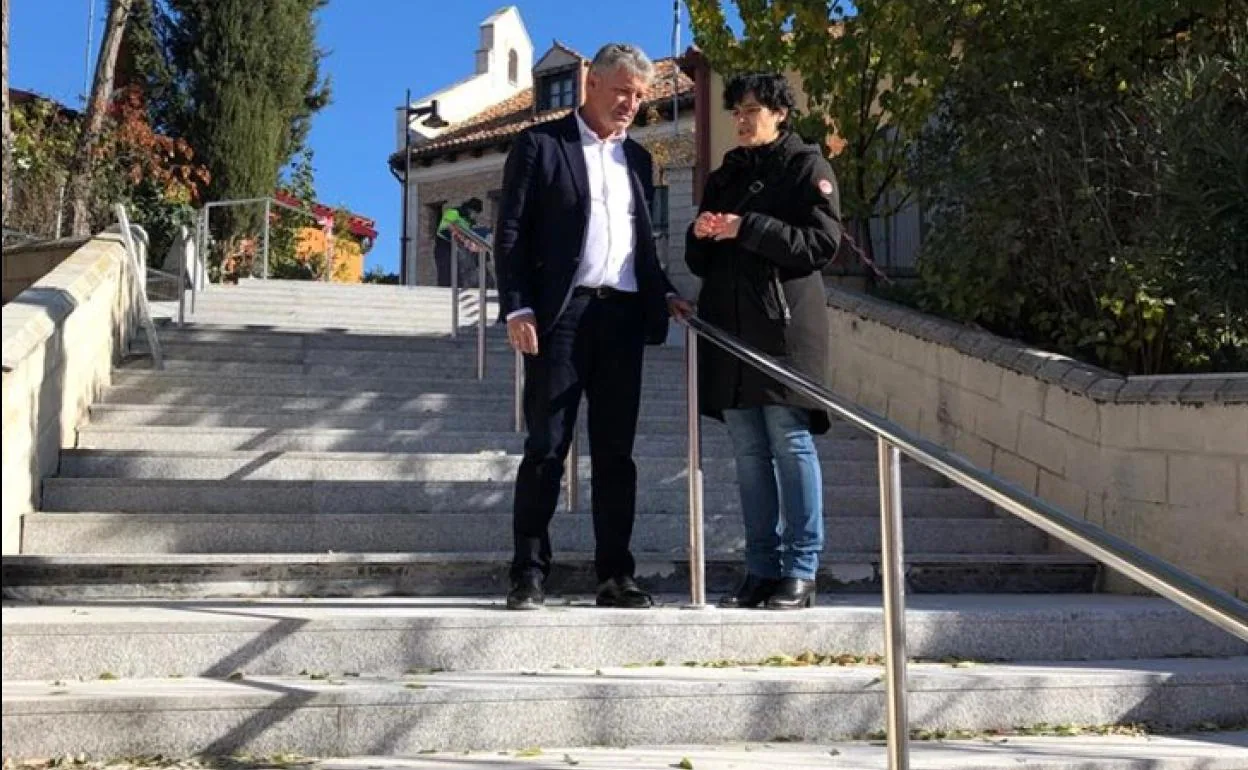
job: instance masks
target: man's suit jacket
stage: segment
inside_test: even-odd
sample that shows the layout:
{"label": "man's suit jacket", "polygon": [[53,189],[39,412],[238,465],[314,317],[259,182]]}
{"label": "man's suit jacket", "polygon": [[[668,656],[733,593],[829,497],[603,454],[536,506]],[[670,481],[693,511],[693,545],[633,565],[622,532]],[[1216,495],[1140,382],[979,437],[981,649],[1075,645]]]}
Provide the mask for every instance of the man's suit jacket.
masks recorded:
{"label": "man's suit jacket", "polygon": [[[524,130],[515,141],[506,162],[494,245],[502,317],[527,306],[535,312],[539,336],[549,331],[566,306],[581,257],[590,210],[590,194],[581,136],[575,114]],[[633,187],[636,235],[634,262],[638,288],[642,301],[647,344],[660,344],[666,339],[668,320],[666,295],[674,291],[657,258],[648,203],[653,199],[652,162],[650,154],[636,141],[626,138],[624,147]]]}

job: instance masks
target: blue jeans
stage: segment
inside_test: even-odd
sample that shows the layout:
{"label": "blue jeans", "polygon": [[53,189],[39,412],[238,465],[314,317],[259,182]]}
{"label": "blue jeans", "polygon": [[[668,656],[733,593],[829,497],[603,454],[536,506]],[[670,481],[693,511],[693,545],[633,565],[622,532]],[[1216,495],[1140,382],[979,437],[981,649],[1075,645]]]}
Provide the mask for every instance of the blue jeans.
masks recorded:
{"label": "blue jeans", "polygon": [[724,410],[724,418],[733,442],[746,539],[746,565],[749,573],[760,577],[814,579],[824,542],[822,467],[809,428],[809,413],[805,410],[779,404],[752,408]]}

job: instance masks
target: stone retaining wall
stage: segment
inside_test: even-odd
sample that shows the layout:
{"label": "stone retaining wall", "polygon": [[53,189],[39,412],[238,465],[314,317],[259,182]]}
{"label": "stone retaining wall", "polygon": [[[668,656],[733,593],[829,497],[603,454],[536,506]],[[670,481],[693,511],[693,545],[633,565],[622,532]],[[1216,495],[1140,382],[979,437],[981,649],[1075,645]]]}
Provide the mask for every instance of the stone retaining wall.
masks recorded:
{"label": "stone retaining wall", "polygon": [[113,363],[138,324],[138,305],[132,282],[123,271],[125,252],[120,236],[108,233],[83,242],[55,267],[3,306],[3,532],[2,553],[11,554],[20,550],[22,514],[39,508],[42,480],[57,470],[61,448],[74,446],[76,429],[85,417],[89,406],[108,383]]}
{"label": "stone retaining wall", "polygon": [[2,258],[3,269],[2,302],[8,303],[21,292],[46,275],[84,244],[87,239],[81,238],[73,238],[48,241],[5,249]]}
{"label": "stone retaining wall", "polygon": [[[940,320],[860,294],[830,288],[829,309],[832,352],[830,380],[833,390],[950,449],[1047,500],[1241,597],[1248,597],[1248,391],[1248,373],[1210,376],[1123,377],[1073,360]],[[1130,590],[1134,585],[1114,574],[1108,583],[1113,590]]]}

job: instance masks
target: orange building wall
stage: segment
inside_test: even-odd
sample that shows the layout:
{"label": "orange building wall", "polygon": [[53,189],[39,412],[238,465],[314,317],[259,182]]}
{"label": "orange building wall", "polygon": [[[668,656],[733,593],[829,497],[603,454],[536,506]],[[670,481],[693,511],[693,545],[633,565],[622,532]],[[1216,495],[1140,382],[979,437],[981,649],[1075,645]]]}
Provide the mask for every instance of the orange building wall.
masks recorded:
{"label": "orange building wall", "polygon": [[[351,237],[341,235],[335,238],[333,258],[333,272],[331,278],[332,282],[349,283],[359,283],[363,281],[364,267],[364,254],[358,241]],[[322,229],[309,227],[300,229],[297,234],[296,252],[301,258],[312,254],[324,254],[327,250],[326,232]]]}

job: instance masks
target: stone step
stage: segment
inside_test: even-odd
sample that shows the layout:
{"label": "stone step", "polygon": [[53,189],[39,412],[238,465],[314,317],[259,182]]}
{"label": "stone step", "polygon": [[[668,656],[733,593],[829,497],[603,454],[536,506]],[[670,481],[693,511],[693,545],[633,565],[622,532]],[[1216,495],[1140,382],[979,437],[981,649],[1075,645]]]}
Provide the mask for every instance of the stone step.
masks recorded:
{"label": "stone step", "polygon": [[[192,318],[197,318],[203,314],[234,316],[238,321],[251,322],[254,317],[296,316],[337,321],[345,317],[376,323],[380,320],[388,324],[398,319],[424,316],[448,320],[453,303],[449,297],[428,297],[405,301],[400,298],[378,301],[374,298],[294,298],[277,295],[265,297],[256,295],[236,298],[216,297],[196,300]],[[479,305],[476,292],[464,292],[459,301],[460,318],[469,313],[475,315]],[[487,317],[491,322],[498,318],[498,303],[487,300]],[[189,301],[185,309],[191,311]]]}
{"label": "stone step", "polygon": [[[451,304],[454,298],[448,287],[438,292],[421,291],[404,293],[350,292],[329,291],[325,292],[292,292],[277,290],[257,290],[217,292],[211,291],[197,294],[196,307],[230,307],[246,311],[299,310],[321,307],[335,308],[342,307],[361,312],[368,310],[379,311],[378,314],[434,308]],[[474,306],[479,303],[479,287],[460,287],[459,302],[461,306]],[[497,306],[497,297],[492,290],[487,290],[486,304]]]}
{"label": "stone step", "polygon": [[[262,288],[256,289],[199,292],[196,306],[217,307],[238,307],[245,310],[255,310],[271,308],[288,309],[343,306],[358,310],[408,310],[447,305],[452,302],[452,291],[448,288],[429,287],[387,292],[365,291],[345,292],[331,289],[327,291],[289,291]],[[460,305],[478,304],[479,300],[479,287],[460,287]],[[487,289],[487,305],[497,305],[497,296],[493,289]]]}
{"label": "stone step", "polygon": [[[249,451],[233,452],[214,452],[195,449],[172,454],[80,449],[62,450],[59,477],[68,478],[181,479],[279,481],[316,481],[327,480],[406,482],[461,481],[513,481],[521,461],[520,455],[489,451],[473,454],[347,453],[317,453]],[[870,461],[823,458],[821,463],[825,484],[834,487],[848,486],[863,487],[878,483],[878,465]],[[640,480],[662,479],[664,483],[688,478],[687,465],[683,458],[646,458],[635,461]],[[735,462],[729,458],[704,458],[702,466],[705,483],[736,483]],[[947,487],[941,475],[911,462],[907,463],[903,481],[909,487]],[[584,479],[592,478],[592,462],[583,454],[577,464]]]}
{"label": "stone step", "polygon": [[[126,368],[115,370],[112,377],[113,388],[153,394],[168,390],[230,394],[306,395],[375,394],[406,397],[415,394],[444,392],[449,389],[468,395],[513,399],[513,370],[499,371],[487,368],[487,378],[483,381],[475,380],[475,368],[461,366],[452,372],[444,372],[439,376],[419,376],[410,378],[378,377],[350,378],[296,374],[281,376],[254,375],[246,372],[220,373],[208,376],[201,372],[173,371],[157,371],[146,368]],[[682,374],[676,381],[651,379],[643,384],[642,402],[667,399],[684,401],[686,393]]]}
{"label": "stone step", "polygon": [[[888,770],[887,746],[881,741],[825,741],[818,743],[730,743],[715,745],[600,747],[527,747],[513,751],[455,752],[426,751],[417,756],[398,758],[375,756],[345,759],[300,760],[300,766],[309,770],[358,770],[361,766],[379,770],[445,770],[449,765],[457,770],[506,770],[510,768],[561,770],[571,765],[586,770],[667,770],[684,762],[704,770],[739,770],[753,768],[796,770]],[[1019,767],[1036,770],[1243,770],[1248,754],[1248,731],[1221,731],[1174,736],[1136,735],[1025,736],[922,740],[911,744],[911,765],[918,770],[994,770]],[[193,763],[169,763],[168,767],[200,767]],[[239,767],[257,767],[235,759]]]}
{"label": "stone step", "polygon": [[[512,517],[510,513],[408,514],[199,514],[55,513],[39,512],[23,516],[22,552],[43,554],[170,553],[417,552],[505,552],[512,545]],[[994,555],[1045,552],[1048,539],[1042,532],[1018,520],[978,519],[914,519],[906,523],[905,543],[913,552]],[[687,517],[677,514],[642,514],[637,517],[631,542],[636,551],[685,554],[689,539]],[[826,517],[825,538],[831,551],[876,555],[880,548],[880,526],[877,518]],[[727,553],[743,553],[744,533],[740,515],[717,514],[706,517],[705,542],[708,550]],[[552,528],[552,544],[557,551],[594,551],[592,516],[574,515],[559,519]]]}
{"label": "stone step", "polygon": [[[446,392],[411,392],[407,395],[361,392],[351,393],[303,395],[271,393],[266,390],[245,394],[212,392],[212,382],[205,382],[193,389],[169,389],[158,391],[114,387],[106,391],[99,403],[151,407],[156,406],[218,411],[234,410],[244,412],[313,411],[321,413],[365,412],[384,412],[408,414],[430,414],[450,417],[459,414],[501,414],[514,419],[514,401],[510,391],[483,395]],[[684,418],[687,413],[686,401],[675,398],[645,398],[641,404],[640,415],[646,417]],[[443,386],[442,391],[450,390],[451,386]]]}
{"label": "stone step", "polygon": [[[1185,736],[1135,736],[1025,737],[922,740],[911,744],[911,766],[919,770],[979,770],[1022,767],[1031,770],[1241,770],[1248,765],[1248,731],[1223,731],[1216,734],[1197,733]],[[709,770],[756,768],[795,770],[888,770],[887,750],[883,741],[825,742],[817,743],[736,743],[714,746],[660,746],[617,748],[595,747],[544,748],[540,757],[547,763],[536,767],[563,768],[573,763],[584,770],[668,770],[686,760],[694,767]],[[509,768],[535,768],[535,759],[522,749],[499,756],[499,752],[434,752],[404,759],[369,758],[365,763],[380,770],[444,770],[449,763],[459,770],[505,770]],[[351,762],[323,761],[312,766],[309,770],[347,770]]]}
{"label": "stone step", "polygon": [[[187,305],[185,320],[196,325],[232,328],[249,328],[261,331],[281,331],[293,333],[340,334],[383,336],[425,340],[447,337],[451,329],[449,310],[420,318],[378,322],[371,312],[362,318],[339,315],[332,316],[320,311],[303,315],[286,314],[262,315],[254,311],[218,312],[202,309],[193,313]],[[475,312],[461,313],[459,321],[459,334],[462,339],[475,333],[477,317]],[[164,323],[172,323],[177,315],[176,305],[166,310],[169,314]],[[486,320],[495,318],[492,311]]]}
{"label": "stone step", "polygon": [[[193,317],[203,313],[233,316],[240,321],[251,322],[254,317],[279,316],[303,316],[313,318],[340,320],[345,317],[361,319],[372,323],[389,322],[397,318],[425,315],[448,319],[453,303],[449,296],[416,298],[405,300],[401,298],[381,299],[365,297],[303,298],[275,295],[266,296],[255,295],[235,298],[221,297],[196,299]],[[463,292],[459,301],[461,317],[467,313],[475,313],[480,304],[476,292]],[[487,314],[492,322],[498,317],[498,302],[487,300]]]}
{"label": "stone step", "polygon": [[[336,378],[342,387],[359,379],[459,380],[475,379],[475,361],[470,355],[451,360],[436,356],[419,365],[405,366],[383,363],[353,366],[328,363],[307,364],[260,361],[217,361],[171,358],[164,361],[165,371],[175,373],[195,373],[207,378],[220,375],[248,375],[256,377],[293,377],[302,376]],[[665,385],[675,394],[685,393],[683,369],[673,365],[645,365],[642,377],[643,385]],[[498,384],[500,393],[510,392],[514,370],[512,359],[507,357],[494,362],[487,361],[487,379]],[[118,370],[126,372],[151,370],[151,358],[141,357],[125,361]]]}
{"label": "stone step", "polygon": [[[348,297],[329,298],[251,295],[243,297],[203,297],[196,299],[192,310],[189,296],[185,309],[193,319],[199,320],[202,315],[232,317],[238,323],[254,323],[256,318],[277,317],[304,317],[318,320],[331,319],[337,322],[345,318],[357,319],[370,323],[389,323],[398,318],[426,315],[449,320],[452,301],[449,296],[414,298],[406,301],[402,298]],[[460,317],[470,313],[474,314],[480,305],[476,293],[463,292],[459,301]],[[487,299],[487,317],[492,321],[498,318],[498,303]]]}
{"label": "stone step", "polygon": [[[122,678],[185,676],[225,677],[238,670],[257,675],[360,671],[396,676],[415,669],[461,671],[616,666],[663,661],[667,664],[763,661],[777,655],[799,656],[802,652],[863,656],[884,654],[880,598],[863,595],[823,596],[816,608],[788,614],[757,610],[682,609],[686,596],[658,596],[659,607],[645,613],[596,609],[590,596],[552,599],[545,612],[503,612],[500,598],[317,600],[205,600],[5,606],[3,680],[96,679],[105,671]],[[911,596],[907,605],[907,654],[911,659],[989,662],[1245,656],[1248,645],[1167,601],[1158,598],[1096,595],[926,595]]]}
{"label": "stone step", "polygon": [[[308,349],[342,349],[384,352],[407,352],[414,348],[476,351],[476,335],[461,336],[454,340],[447,335],[439,338],[415,337],[407,340],[400,336],[335,333],[317,334],[299,330],[264,329],[241,325],[223,325],[187,323],[180,327],[173,323],[166,322],[158,327],[161,342],[192,344],[222,344],[240,347],[298,347]],[[489,324],[487,328],[487,345],[490,350],[510,351],[504,324]],[[647,349],[652,351],[667,350],[663,347]]]}
{"label": "stone step", "polygon": [[[264,754],[283,752],[330,756],[415,755],[422,751],[513,750],[531,746],[713,743],[786,739],[822,741],[865,736],[882,728],[883,672],[877,668],[770,670],[665,668],[442,673],[411,677],[357,676],[319,680],[307,676],[162,679],[70,682],[6,681],[3,696],[3,750],[6,756],[86,754],[102,756]],[[1147,722],[1177,728],[1242,721],[1248,701],[1248,659],[1100,661],[1083,664],[1010,664],[958,669],[943,665],[915,665],[909,673],[910,726],[923,730],[984,730],[1037,724]]]}
{"label": "stone step", "polygon": [[[191,354],[201,349],[222,348],[241,350],[301,350],[320,353],[325,352],[363,354],[380,357],[420,353],[476,356],[476,334],[437,338],[414,337],[410,339],[392,335],[379,336],[356,334],[315,334],[304,332],[282,332],[238,327],[234,329],[219,326],[178,328],[166,325],[158,333],[164,348],[184,350]],[[514,356],[503,326],[493,325],[487,329],[487,353]],[[646,357],[650,360],[684,360],[684,349],[673,346],[647,346]],[[146,338],[138,338],[132,346],[136,350],[146,350]]]}
{"label": "stone step", "polygon": [[[299,597],[432,596],[503,595],[507,590],[510,552],[437,553],[137,554],[11,555],[0,562],[4,597],[24,601],[79,601],[148,598],[203,598],[237,596]],[[1096,586],[1099,568],[1083,557],[1063,554],[909,554],[905,568],[910,593],[1086,593]],[[843,554],[829,551],[821,557],[819,581],[823,591],[876,592],[881,587],[877,556],[865,554]],[[686,593],[689,585],[687,560],[681,554],[636,554],[638,579],[650,590],[660,593]],[[592,591],[596,585],[592,554],[567,552],[557,555],[548,586],[552,593]],[[711,594],[731,591],[740,579],[741,561],[738,554],[707,553],[706,588]]]}
{"label": "stone step", "polygon": [[[248,427],[312,429],[358,429],[380,431],[403,430],[421,430],[430,435],[445,432],[505,432],[514,429],[513,412],[441,414],[402,413],[363,411],[358,409],[333,412],[306,410],[232,411],[224,412],[218,409],[159,405],[98,403],[90,406],[89,425],[157,426],[198,428],[219,427]],[[644,402],[638,424],[638,445],[642,444],[653,436],[687,436],[687,422],[684,414],[650,417]],[[847,423],[835,423],[827,435],[831,438],[850,439],[863,437],[863,432]],[[728,439],[727,430],[718,421],[702,419],[704,437]]]}
{"label": "stone step", "polygon": [[[162,342],[162,353],[171,360],[290,363],[352,367],[371,367],[390,366],[406,368],[422,367],[444,363],[450,358],[476,366],[476,348],[459,345],[429,349],[414,342],[407,351],[387,350],[359,350],[351,348],[317,348],[262,346],[238,346],[220,343],[206,343]],[[683,351],[669,347],[666,352],[646,356],[646,365],[669,368],[672,374],[683,374]],[[500,347],[487,348],[487,370],[510,372],[514,366],[514,352]],[[132,351],[141,354],[147,349],[145,342],[131,346]]]}
{"label": "stone step", "polygon": [[[193,428],[160,426],[86,425],[78,429],[77,447],[87,449],[178,453],[191,449],[210,452],[227,451],[299,452],[478,453],[486,446],[490,451],[517,454],[522,452],[526,435],[508,430],[490,433],[454,432],[429,433],[421,430],[374,431],[357,429],[240,428],[222,427]],[[843,439],[816,437],[816,445],[822,459],[869,461],[876,459],[876,443],[859,438]],[[637,442],[635,458],[686,458],[688,440],[681,435],[650,436]],[[732,458],[732,447],[726,435],[716,434],[703,439],[702,449],[704,460]]]}
{"label": "stone step", "polygon": [[[372,299],[389,296],[419,297],[424,296],[450,296],[449,287],[425,286],[408,286],[364,283],[352,284],[274,278],[270,279],[246,279],[234,284],[213,284],[201,290],[201,296],[240,296],[253,293],[258,294],[271,293],[298,296],[337,296],[358,297],[362,295]],[[491,297],[495,290],[489,289]]]}
{"label": "stone step", "polygon": [[[126,513],[155,513],[178,512],[209,513],[430,513],[507,512],[511,511],[514,482],[419,482],[320,480],[290,481],[235,479],[99,478],[73,478],[55,477],[44,480],[42,510],[52,512],[99,511]],[[960,488],[907,487],[903,488],[903,507],[910,518],[980,518],[993,516],[991,504]],[[684,515],[688,510],[687,482],[683,479],[644,480],[637,487],[636,509],[639,513]],[[833,517],[878,516],[879,492],[876,486],[841,486],[824,481],[824,514]],[[741,510],[736,484],[707,484],[704,489],[704,507],[709,514],[736,514]],[[589,510],[591,491],[587,479],[581,491],[580,509]]]}

